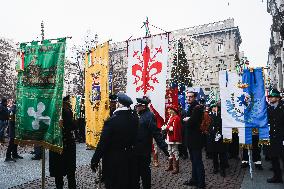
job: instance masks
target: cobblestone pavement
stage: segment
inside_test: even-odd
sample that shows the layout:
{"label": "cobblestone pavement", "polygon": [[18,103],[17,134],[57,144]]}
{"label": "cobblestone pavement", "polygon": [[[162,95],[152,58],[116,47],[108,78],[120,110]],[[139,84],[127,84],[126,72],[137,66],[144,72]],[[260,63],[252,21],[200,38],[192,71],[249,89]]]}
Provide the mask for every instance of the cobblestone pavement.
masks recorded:
{"label": "cobblestone pavement", "polygon": [[[166,159],[162,155],[159,157],[161,166],[157,168],[152,167],[152,189],[159,188],[167,188],[186,189],[191,188],[182,185],[183,182],[190,178],[191,167],[189,159],[185,160],[181,160],[180,165],[180,173],[177,175],[173,175],[165,171],[164,170],[166,166]],[[204,159],[204,163],[206,175],[206,180],[207,188],[216,188],[237,189],[241,188],[242,181],[246,170],[240,169],[240,160],[230,160],[230,167],[227,171],[227,177],[223,178],[219,174],[215,175],[212,174],[212,160]],[[85,146],[82,144],[77,144],[77,165],[78,165],[76,175],[78,188],[89,189],[98,188],[98,184],[96,184],[96,177],[94,173],[92,173],[88,165],[93,152],[85,150]],[[41,188],[40,169],[40,162],[38,162],[38,165],[31,166],[27,165],[30,170],[29,172],[36,172],[37,176],[32,179],[30,177],[23,179],[27,181],[19,180],[18,184],[11,184],[1,188],[1,177],[0,180],[0,189],[10,188],[13,189],[25,189],[23,188],[37,189]],[[51,189],[55,188],[54,179],[46,176],[46,189]],[[25,158],[21,164],[27,164],[27,162],[30,162],[29,158]],[[13,174],[17,174],[17,177],[24,177],[19,171]],[[65,177],[65,188],[67,188],[67,182]],[[45,172],[48,176],[48,167]],[[9,176],[5,182],[11,179]],[[37,167],[37,171],[34,171],[35,167]],[[3,169],[2,171],[0,167],[0,176]],[[15,165],[16,166],[18,162],[16,162]],[[78,159],[80,161],[78,164]]]}

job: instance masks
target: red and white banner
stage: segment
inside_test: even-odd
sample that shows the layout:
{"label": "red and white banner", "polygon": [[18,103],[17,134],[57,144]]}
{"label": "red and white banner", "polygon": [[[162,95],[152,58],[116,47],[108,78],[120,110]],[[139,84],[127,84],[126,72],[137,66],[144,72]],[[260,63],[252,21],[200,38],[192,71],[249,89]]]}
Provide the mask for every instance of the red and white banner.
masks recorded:
{"label": "red and white banner", "polygon": [[162,34],[163,35],[152,36],[154,37],[134,40],[128,42],[128,58],[127,79],[127,83],[126,92],[132,99],[136,104],[136,98],[141,98],[144,96],[148,96],[150,99],[154,109],[157,111],[162,118],[165,118],[165,106],[166,84],[167,71],[168,49],[168,35]]}

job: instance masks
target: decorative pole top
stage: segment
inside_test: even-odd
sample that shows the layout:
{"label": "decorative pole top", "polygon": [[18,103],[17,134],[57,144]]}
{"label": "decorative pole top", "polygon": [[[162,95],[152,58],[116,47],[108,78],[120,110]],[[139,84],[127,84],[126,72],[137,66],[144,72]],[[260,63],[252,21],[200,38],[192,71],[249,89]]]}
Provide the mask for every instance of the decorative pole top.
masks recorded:
{"label": "decorative pole top", "polygon": [[42,20],[41,25],[41,33],[42,41],[44,41],[44,24]]}

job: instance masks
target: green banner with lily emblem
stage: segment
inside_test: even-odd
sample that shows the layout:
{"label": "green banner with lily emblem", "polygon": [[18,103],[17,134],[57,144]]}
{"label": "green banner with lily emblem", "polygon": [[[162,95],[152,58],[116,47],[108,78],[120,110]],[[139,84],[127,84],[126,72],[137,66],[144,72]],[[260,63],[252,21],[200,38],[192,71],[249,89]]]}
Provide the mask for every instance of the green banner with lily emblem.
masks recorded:
{"label": "green banner with lily emblem", "polygon": [[53,43],[49,40],[44,40],[40,45],[38,42],[24,43],[20,44],[20,50],[22,57],[21,59],[23,67],[18,73],[17,92],[16,132],[16,141],[19,143],[28,143],[41,145],[53,151],[60,152],[62,151],[63,144],[62,139],[62,133],[59,122],[62,112],[62,97],[63,91],[64,69],[66,38],[61,38],[56,40],[56,43]]}

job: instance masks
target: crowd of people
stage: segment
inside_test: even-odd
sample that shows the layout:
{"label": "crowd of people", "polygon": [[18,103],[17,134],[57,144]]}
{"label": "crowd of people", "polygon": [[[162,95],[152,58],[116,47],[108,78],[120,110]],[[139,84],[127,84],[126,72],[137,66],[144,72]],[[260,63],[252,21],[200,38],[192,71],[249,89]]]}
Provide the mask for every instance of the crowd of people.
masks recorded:
{"label": "crowd of people", "polygon": [[[230,166],[228,159],[233,158],[239,158],[239,151],[238,132],[234,129],[231,143],[227,143],[223,140],[222,131],[221,102],[212,101],[206,105],[204,100],[197,100],[197,93],[190,91],[186,91],[186,99],[188,106],[186,110],[181,107],[172,105],[167,107],[168,118],[166,123],[161,124],[156,118],[156,112],[151,107],[151,100],[145,96],[136,99],[137,103],[132,110],[131,106],[133,103],[132,99],[123,93],[110,96],[110,103],[111,117],[105,121],[100,139],[91,161],[91,169],[96,172],[102,159],[102,181],[107,189],[131,189],[140,188],[140,179],[144,189],[151,189],[151,168],[159,166],[157,147],[164,153],[168,160],[168,164],[165,170],[175,174],[179,174],[179,159],[190,159],[192,169],[190,178],[182,184],[205,189],[205,171],[203,161],[203,148],[207,159],[212,159],[213,174],[219,174],[226,178],[226,169]],[[270,128],[270,145],[260,146],[257,128],[253,129],[252,157],[256,169],[263,170],[261,162],[261,150],[265,156],[265,160],[271,161],[273,176],[266,181],[270,183],[283,183],[280,162],[281,158],[284,164],[284,105],[278,90],[274,89],[268,94],[268,117]],[[76,188],[75,172],[76,168],[76,154],[75,135],[80,143],[84,141],[82,136],[78,137],[78,133],[83,133],[75,127],[80,123],[73,120],[69,96],[63,99],[62,119],[63,143],[63,154],[53,152],[49,153],[50,176],[55,177],[56,188],[63,188],[63,176],[67,176],[69,188]],[[8,105],[7,100],[3,98],[0,107],[0,140],[4,141],[4,131],[8,122],[9,143],[5,161],[15,161],[23,158],[17,152],[17,146],[14,141],[15,137],[15,119],[16,107],[15,102]],[[241,167],[246,169],[249,165],[248,149],[242,148]],[[151,165],[152,156],[154,161],[153,167]]]}

